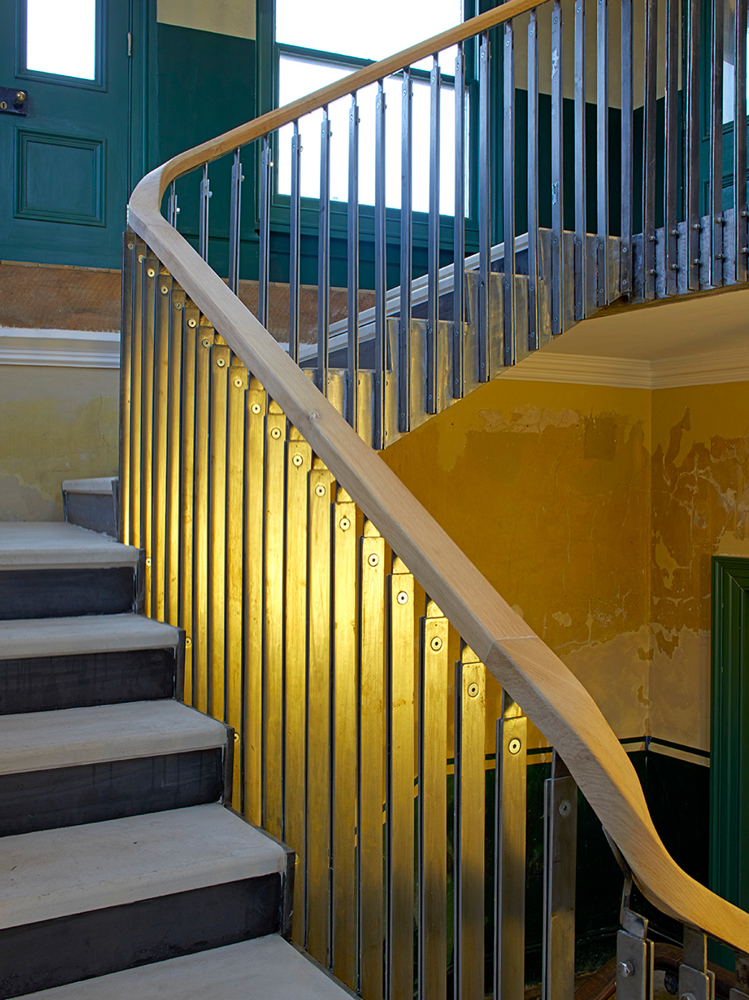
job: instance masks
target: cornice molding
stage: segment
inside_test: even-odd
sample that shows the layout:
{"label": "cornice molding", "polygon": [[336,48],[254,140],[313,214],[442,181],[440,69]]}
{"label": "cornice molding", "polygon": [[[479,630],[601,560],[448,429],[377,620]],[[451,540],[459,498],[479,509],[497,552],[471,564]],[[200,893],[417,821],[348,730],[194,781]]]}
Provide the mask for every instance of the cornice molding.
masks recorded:
{"label": "cornice molding", "polygon": [[102,369],[118,369],[120,362],[120,335],[116,332],[103,332],[60,330],[43,330],[16,328],[0,328],[0,365],[97,368]]}

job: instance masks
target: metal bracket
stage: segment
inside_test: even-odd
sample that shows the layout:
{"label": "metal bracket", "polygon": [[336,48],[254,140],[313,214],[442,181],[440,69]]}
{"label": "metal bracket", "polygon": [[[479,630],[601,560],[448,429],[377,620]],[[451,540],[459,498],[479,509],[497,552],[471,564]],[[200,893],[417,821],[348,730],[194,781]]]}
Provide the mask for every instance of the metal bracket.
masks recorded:
{"label": "metal bracket", "polygon": [[617,1000],[653,1000],[654,969],[654,943],[647,940],[648,920],[630,909],[630,904],[634,884],[632,872],[623,856],[604,828],[604,833],[615,857],[625,876],[620,915],[622,928],[617,935]]}
{"label": "metal bracket", "polygon": [[737,986],[731,989],[729,996],[729,1000],[749,1000],[749,955],[743,953],[737,952],[735,957],[736,979]]}
{"label": "metal bracket", "polygon": [[715,975],[707,969],[707,937],[702,931],[685,925],[684,929],[683,950],[683,961],[679,969],[679,996],[691,1000],[715,1000]]}

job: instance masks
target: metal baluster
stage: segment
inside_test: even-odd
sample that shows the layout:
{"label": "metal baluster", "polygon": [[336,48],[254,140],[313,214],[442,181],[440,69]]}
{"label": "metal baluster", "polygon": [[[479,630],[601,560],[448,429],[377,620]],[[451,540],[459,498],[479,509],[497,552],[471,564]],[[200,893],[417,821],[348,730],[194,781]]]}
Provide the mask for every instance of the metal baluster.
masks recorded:
{"label": "metal baluster", "polygon": [[440,95],[441,77],[438,56],[434,55],[430,78],[430,159],[429,182],[428,243],[428,277],[427,334],[427,390],[426,413],[438,413],[437,388],[437,363],[439,312],[439,257],[440,223],[439,215],[440,205]]}
{"label": "metal baluster", "polygon": [[177,216],[179,212],[178,201],[176,191],[176,183],[173,181],[170,186],[168,201],[168,223],[176,229],[177,227]]}
{"label": "metal baluster", "polygon": [[258,286],[258,319],[264,327],[268,327],[269,295],[270,245],[270,221],[271,153],[268,134],[263,137],[260,164],[259,245]]}
{"label": "metal baluster", "polygon": [[320,391],[327,396],[329,356],[330,274],[330,141],[331,133],[328,106],[323,107],[323,118],[321,128],[321,144],[318,254],[318,335],[317,384]]}
{"label": "metal baluster", "polygon": [[551,147],[552,255],[552,334],[557,335],[563,332],[564,255],[563,182],[563,19],[561,0],[555,0],[552,16],[551,57]]}
{"label": "metal baluster", "polygon": [[540,346],[539,311],[538,287],[539,283],[538,183],[539,168],[538,109],[538,29],[536,9],[530,12],[528,35],[528,79],[528,177],[527,200],[528,232],[528,350],[537,350]]}
{"label": "metal baluster", "polygon": [[656,245],[655,218],[656,176],[656,97],[658,0],[646,0],[645,29],[644,103],[643,168],[643,249],[641,257],[641,286],[643,290],[643,297],[647,300],[655,297],[656,281]]}
{"label": "metal baluster", "polygon": [[229,276],[228,280],[229,288],[236,294],[238,289],[240,262],[240,250],[241,202],[242,168],[239,148],[235,152],[231,175],[230,217],[229,236]]}
{"label": "metal baluster", "polygon": [[624,296],[632,293],[632,236],[633,160],[632,147],[633,125],[633,15],[632,0],[622,0],[621,5],[621,247],[620,270],[620,291]]}
{"label": "metal baluster", "polygon": [[680,18],[680,0],[667,0],[666,19],[666,65],[665,78],[666,91],[665,126],[665,209],[664,218],[666,251],[665,256],[666,273],[665,278],[665,290],[667,295],[675,295],[678,289],[677,273],[679,269],[678,256],[678,216],[677,163],[679,143],[678,104],[678,69]]}
{"label": "metal baluster", "polygon": [[511,19],[504,24],[503,69],[504,73],[503,160],[503,228],[504,250],[503,353],[502,364],[506,367],[515,364],[515,149],[515,72],[514,29]]}
{"label": "metal baluster", "polygon": [[734,257],[734,281],[738,283],[747,281],[749,277],[749,213],[747,201],[747,131],[746,127],[747,105],[746,77],[747,71],[747,0],[734,0],[734,159],[733,166],[734,188],[734,213],[735,245],[733,249]]}
{"label": "metal baluster", "polygon": [[491,378],[492,360],[490,356],[490,319],[489,314],[491,255],[491,187],[488,181],[491,176],[490,93],[490,45],[488,33],[481,35],[479,59],[479,108],[478,203],[479,294],[477,331],[479,364],[478,382],[486,382]]}
{"label": "metal baluster", "polygon": [[687,286],[689,290],[699,290],[701,258],[700,245],[700,152],[701,138],[700,107],[701,103],[700,78],[701,43],[701,0],[691,0],[688,6],[688,29],[687,108],[687,169],[686,173],[687,195],[687,218],[688,275]]}
{"label": "metal baluster", "polygon": [[401,225],[400,248],[400,305],[399,328],[398,385],[399,431],[404,434],[410,430],[411,406],[411,330],[412,308],[412,273],[413,201],[412,183],[413,165],[413,90],[410,66],[404,70],[402,87],[401,148]]}
{"label": "metal baluster", "polygon": [[289,329],[289,355],[293,361],[298,362],[299,351],[301,258],[301,138],[297,120],[293,125],[293,133],[291,143],[291,186],[290,209],[290,254],[289,277],[290,286]]}
{"label": "metal baluster", "polygon": [[349,144],[347,234],[348,247],[347,278],[348,283],[347,296],[348,319],[347,332],[347,358],[348,374],[347,419],[352,428],[357,429],[359,354],[359,305],[358,301],[359,281],[359,110],[356,93],[353,93],[349,116]]}
{"label": "metal baluster", "polygon": [[609,62],[608,11],[608,0],[598,0],[597,13],[597,231],[598,241],[597,264],[597,304],[600,308],[609,302],[609,141],[608,128],[609,106],[609,87],[608,82]]}
{"label": "metal baluster", "polygon": [[552,761],[552,775],[545,783],[544,838],[544,930],[543,953],[543,1000],[574,1000],[575,974],[575,898],[576,876],[577,790],[574,780],[555,750]]}
{"label": "metal baluster", "polygon": [[587,314],[587,235],[586,200],[587,195],[586,116],[586,0],[575,0],[574,89],[575,155],[575,220],[574,317],[578,322]]}
{"label": "metal baluster", "polygon": [[712,67],[710,133],[710,201],[711,229],[710,256],[711,260],[710,281],[713,286],[723,285],[724,235],[724,221],[722,201],[723,175],[723,101],[724,9],[723,0],[712,0]]}
{"label": "metal baluster", "polygon": [[523,996],[525,981],[525,936],[526,786],[527,720],[517,704],[503,691],[502,700],[502,717],[496,722],[495,886],[495,967],[494,1000],[512,1000]]}
{"label": "metal baluster", "polygon": [[454,398],[462,398],[464,390],[464,320],[465,304],[464,295],[465,273],[465,183],[466,172],[465,153],[465,55],[462,41],[457,47],[454,90],[455,108],[455,181],[453,293],[453,379],[452,394]]}
{"label": "metal baluster", "polygon": [[375,135],[375,216],[374,220],[375,290],[375,447],[383,448],[385,444],[385,383],[387,368],[386,265],[386,200],[385,118],[386,106],[383,81],[379,80],[376,102]]}
{"label": "metal baluster", "polygon": [[209,245],[209,211],[211,194],[208,171],[208,163],[203,165],[203,173],[200,186],[200,205],[199,228],[199,252],[204,261],[208,261]]}

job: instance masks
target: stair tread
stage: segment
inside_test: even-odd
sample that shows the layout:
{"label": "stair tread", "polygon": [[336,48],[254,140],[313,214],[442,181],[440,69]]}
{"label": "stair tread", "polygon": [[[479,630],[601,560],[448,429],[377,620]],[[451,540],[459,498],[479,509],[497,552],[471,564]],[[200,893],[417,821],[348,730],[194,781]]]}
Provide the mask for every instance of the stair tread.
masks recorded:
{"label": "stair tread", "polygon": [[160,700],[27,713],[3,716],[0,728],[0,774],[15,774],[38,770],[215,748],[225,746],[227,730],[223,724],[175,701]]}
{"label": "stair tread", "polygon": [[8,928],[229,882],[282,872],[286,869],[286,853],[281,846],[220,804],[208,804],[89,824],[4,837],[0,857],[0,928]]}
{"label": "stair tread", "polygon": [[62,482],[62,491],[69,493],[88,493],[109,495],[113,493],[114,487],[117,477],[103,477],[97,478],[66,480]]}
{"label": "stair tread", "polygon": [[0,570],[47,569],[136,566],[139,556],[139,549],[121,544],[111,537],[65,522],[1,522],[0,527]]}
{"label": "stair tread", "polygon": [[236,944],[131,969],[98,978],[32,993],[33,1000],[129,1000],[133,997],[143,1000],[202,1000],[209,995],[214,1000],[297,1000],[300,996],[310,1000],[340,1000],[351,995],[290,944],[275,934]]}
{"label": "stair tread", "polygon": [[3,660],[49,656],[55,656],[164,648],[175,648],[179,641],[179,630],[141,615],[129,614],[118,614],[40,619],[12,620],[0,622],[0,669]]}

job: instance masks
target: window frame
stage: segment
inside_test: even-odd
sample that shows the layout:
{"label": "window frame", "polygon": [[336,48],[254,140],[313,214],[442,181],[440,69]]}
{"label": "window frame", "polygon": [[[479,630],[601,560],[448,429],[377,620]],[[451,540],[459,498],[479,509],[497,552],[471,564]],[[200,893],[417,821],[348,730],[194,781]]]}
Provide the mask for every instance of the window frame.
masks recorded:
{"label": "window frame", "polygon": [[88,79],[30,69],[26,66],[27,46],[27,0],[16,0],[16,42],[15,53],[16,63],[15,74],[18,78],[80,89],[103,91],[107,90],[106,46],[105,41],[107,24],[106,0],[95,0],[95,75],[93,79]]}

